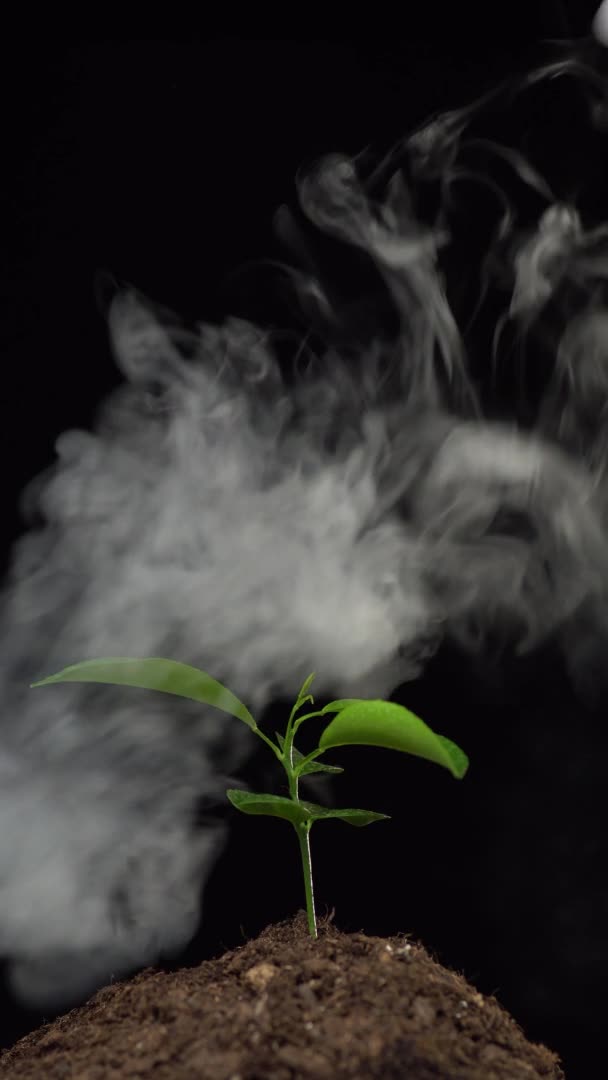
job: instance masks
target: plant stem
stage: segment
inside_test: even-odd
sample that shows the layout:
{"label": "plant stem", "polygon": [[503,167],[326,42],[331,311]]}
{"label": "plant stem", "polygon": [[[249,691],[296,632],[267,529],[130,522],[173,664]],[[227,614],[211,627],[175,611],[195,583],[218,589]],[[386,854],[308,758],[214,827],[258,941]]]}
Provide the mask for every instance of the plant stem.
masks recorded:
{"label": "plant stem", "polygon": [[[298,839],[302,864],[309,932],[313,938],[317,938],[317,929],[315,909],[309,835],[312,824],[311,819],[301,824],[294,826]],[[295,803],[299,803],[298,782],[299,778],[293,764],[293,741],[294,731],[293,727],[287,731],[283,752],[283,765],[288,777],[289,793],[291,798]]]}
{"label": "plant stem", "polygon": [[313,883],[311,863],[309,834],[312,823],[310,821],[306,823],[295,827],[298,837],[302,862],[309,932],[313,938],[317,938],[317,928],[314,902]]}
{"label": "plant stem", "polygon": [[292,725],[293,729],[293,734],[295,734],[302,723],[307,720],[313,718],[318,717],[323,715],[323,710],[317,710],[300,716],[294,721]]}

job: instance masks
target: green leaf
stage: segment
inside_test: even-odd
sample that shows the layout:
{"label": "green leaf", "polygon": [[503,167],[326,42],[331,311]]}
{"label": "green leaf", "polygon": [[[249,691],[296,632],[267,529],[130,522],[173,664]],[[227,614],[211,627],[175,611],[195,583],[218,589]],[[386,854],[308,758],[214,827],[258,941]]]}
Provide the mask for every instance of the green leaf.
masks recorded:
{"label": "green leaf", "polygon": [[181,662],[160,658],[147,658],[143,659],[120,657],[88,660],[68,667],[57,673],[32,684],[33,687],[65,682],[102,683],[128,686],[161,691],[210,705],[241,720],[254,730],[258,727],[253,717],[242,702],[218,681],[199,669]]}
{"label": "green leaf", "polygon": [[[307,677],[302,686],[298,694],[297,700],[298,702],[303,699],[307,692],[315,677],[315,673],[313,672]],[[309,699],[312,700],[312,698]]]}
{"label": "green leaf", "polygon": [[339,699],[329,703],[320,711],[320,715],[324,715],[328,713],[336,712],[340,712],[350,705],[357,704],[364,699]]}
{"label": "green leaf", "polygon": [[[311,760],[298,774],[302,776],[313,773],[332,773],[336,774],[345,772],[343,767],[331,766],[315,760]],[[296,766],[306,757],[296,747],[292,745],[294,766]],[[281,733],[275,732],[279,747],[283,751],[285,740]]]}
{"label": "green leaf", "polygon": [[452,761],[455,769],[454,775],[460,779],[466,774],[469,766],[469,760],[466,754],[456,743],[444,736],[440,735],[435,736],[443,745],[446,752]]}
{"label": "green leaf", "polygon": [[278,817],[289,821],[296,826],[304,824],[310,819],[310,815],[305,811],[303,803],[297,803],[288,798],[270,794],[248,792],[237,789],[229,789],[225,792],[229,800],[235,808],[246,814]]}
{"label": "green leaf", "polygon": [[[344,769],[341,767],[328,765],[316,760],[312,760],[303,767],[299,773],[299,777],[314,773],[331,773],[336,774],[343,773]],[[299,755],[300,760],[305,756],[300,754]],[[297,765],[297,760],[294,755],[294,761]]]}
{"label": "green leaf", "polygon": [[352,809],[330,809],[305,801],[296,802],[288,798],[274,795],[248,792],[237,789],[227,789],[226,794],[231,803],[239,810],[247,814],[269,816],[282,818],[297,826],[328,818],[335,818],[360,827],[378,820],[387,819],[387,815],[364,810]]}
{"label": "green leaf", "polygon": [[315,821],[319,820],[332,818],[342,820],[354,826],[361,827],[380,820],[389,820],[389,815],[365,810],[349,808],[346,809],[326,808],[309,803],[300,803],[310,810],[310,818]]}
{"label": "green leaf", "polygon": [[461,779],[465,775],[469,763],[466,754],[450,740],[436,734],[419,718],[402,706],[381,700],[356,700],[346,704],[334,702],[332,706],[341,705],[341,709],[323,732],[319,741],[319,748],[326,750],[335,746],[361,744],[394,749],[427,759],[447,768],[455,778]]}
{"label": "green leaf", "polygon": [[314,699],[312,695],[306,693],[315,677],[315,673],[311,673],[304,682],[298,693],[297,697],[290,714],[290,724],[295,715],[307,702],[314,703]]}

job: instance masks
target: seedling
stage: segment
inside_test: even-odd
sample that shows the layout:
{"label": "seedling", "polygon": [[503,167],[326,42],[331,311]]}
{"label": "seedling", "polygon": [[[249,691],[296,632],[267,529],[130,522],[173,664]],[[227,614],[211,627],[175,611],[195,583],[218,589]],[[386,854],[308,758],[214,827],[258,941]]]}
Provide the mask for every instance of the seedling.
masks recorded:
{"label": "seedling", "polygon": [[[268,745],[288,775],[288,796],[227,789],[226,794],[232,805],[245,814],[280,817],[291,823],[297,834],[301,856],[309,931],[313,938],[317,936],[309,837],[313,823],[323,819],[337,818],[355,826],[363,826],[389,817],[385,814],[357,809],[331,809],[300,799],[298,789],[300,778],[311,773],[341,773],[344,769],[318,761],[327,751],[342,745],[368,745],[393,749],[427,759],[445,767],[459,780],[465,775],[469,763],[466,754],[452,741],[433,732],[425,723],[406,708],[383,700],[361,699],[334,700],[319,710],[301,713],[302,707],[315,701],[308,691],[314,678],[312,674],[306,679],[292,708],[284,735],[276,734],[276,743],[261,730],[245,705],[230,691],[206,673],[190,665],[161,658],[104,658],[78,663],[31,685],[35,687],[62,682],[106,683],[158,690],[210,705],[241,720]],[[333,718],[322,732],[317,747],[305,756],[295,748],[294,739],[304,721],[332,714]]]}

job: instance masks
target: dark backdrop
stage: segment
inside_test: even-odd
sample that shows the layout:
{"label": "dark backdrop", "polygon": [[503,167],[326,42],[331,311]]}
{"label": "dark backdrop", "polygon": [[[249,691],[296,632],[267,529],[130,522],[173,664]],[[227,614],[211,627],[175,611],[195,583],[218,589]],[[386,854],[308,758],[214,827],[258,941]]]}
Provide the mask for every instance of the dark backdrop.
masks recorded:
{"label": "dark backdrop", "polygon": [[[409,34],[334,40],[244,40],[222,37],[182,41],[70,43],[48,50],[43,42],[4,48],[2,221],[4,251],[2,336],[3,404],[2,440],[4,557],[21,529],[17,499],[25,483],[53,459],[53,441],[63,429],[90,424],[98,401],[118,382],[94,288],[104,269],[187,316],[215,320],[230,311],[265,318],[264,300],[252,298],[235,272],[247,262],[281,252],[270,227],[275,207],[294,198],[293,178],[300,164],[327,150],[354,152],[372,142],[385,147],[432,111],[464,103],[495,81],[543,57],[542,38],[584,33],[594,5],[541,3],[514,21],[510,6],[477,24],[464,8],[459,32],[418,21]],[[529,1033],[564,1054],[570,1077],[598,1076],[592,1063],[599,1052],[606,962],[607,848],[602,829],[606,732],[603,706],[586,708],[577,701],[550,646],[541,654],[489,674],[445,647],[418,681],[402,689],[399,698],[441,731],[449,709],[451,735],[466,748],[475,764],[462,786],[423,762],[404,762],[380,751],[363,765],[359,751],[344,752],[343,805],[368,805],[393,815],[391,823],[360,831],[329,824],[313,833],[319,908],[334,909],[339,926],[376,933],[410,931],[486,992],[495,992]],[[302,905],[297,855],[279,823],[232,819],[232,840],[209,885],[201,930],[182,962],[195,961],[234,944]],[[6,995],[1,1034],[5,1045],[42,1018],[19,1010]],[[246,778],[251,782],[263,767],[254,756]]]}

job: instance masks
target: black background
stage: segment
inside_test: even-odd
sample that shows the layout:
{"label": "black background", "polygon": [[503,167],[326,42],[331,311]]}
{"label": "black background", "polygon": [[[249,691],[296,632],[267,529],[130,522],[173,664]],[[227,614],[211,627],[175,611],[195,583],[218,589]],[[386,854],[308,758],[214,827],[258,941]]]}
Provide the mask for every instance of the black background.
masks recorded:
{"label": "black background", "polygon": [[[385,147],[433,111],[463,104],[497,80],[545,57],[543,39],[585,34],[593,6],[539,3],[515,18],[508,4],[477,22],[465,7],[453,27],[418,15],[410,30],[334,40],[245,40],[223,37],[178,41],[69,42],[49,49],[41,42],[13,45],[4,57],[2,215],[4,259],[2,337],[3,405],[2,441],[4,558],[21,529],[17,499],[26,482],[53,460],[53,441],[66,427],[87,427],[101,398],[118,383],[95,290],[99,271],[107,271],[187,316],[215,321],[231,311],[264,319],[264,302],[250,297],[237,272],[247,263],[282,253],[271,227],[277,205],[293,200],[295,173],[303,163],[328,150],[355,152],[371,142]],[[335,823],[319,826],[312,836],[319,911],[334,909],[338,926],[375,933],[411,932],[484,991],[496,993],[530,1035],[563,1054],[569,1078],[598,1076],[605,995],[608,882],[602,808],[607,743],[605,707],[586,708],[577,701],[550,647],[490,679],[446,646],[418,681],[403,688],[398,698],[466,748],[474,764],[463,785],[422,761],[404,762],[381,750],[371,757],[351,748],[341,756],[340,802],[389,812],[393,821],[360,832]],[[282,824],[232,817],[231,842],[207,889],[200,933],[181,962],[195,962],[239,941],[303,905],[297,851]],[[4,1046],[42,1019],[25,1013],[6,996],[1,1025]],[[249,765],[248,781],[265,770],[257,753]],[[255,292],[264,296],[263,271],[256,271]]]}

